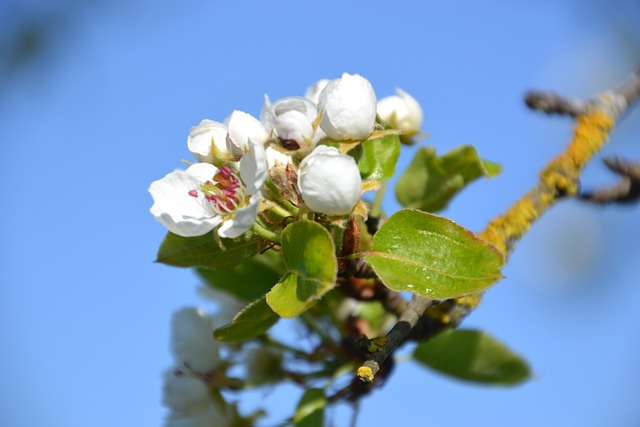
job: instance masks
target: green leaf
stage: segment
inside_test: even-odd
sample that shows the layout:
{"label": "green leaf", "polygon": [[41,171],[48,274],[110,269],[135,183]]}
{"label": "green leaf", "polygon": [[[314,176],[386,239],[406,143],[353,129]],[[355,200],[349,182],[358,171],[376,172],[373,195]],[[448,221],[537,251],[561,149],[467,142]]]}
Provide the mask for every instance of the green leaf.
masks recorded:
{"label": "green leaf", "polygon": [[196,269],[200,276],[205,279],[208,284],[216,289],[224,291],[240,299],[247,301],[252,301],[265,295],[279,279],[281,274],[281,260],[278,254],[271,252],[256,256],[241,264],[229,269],[223,270],[213,270],[201,268]]}
{"label": "green leaf", "polygon": [[452,150],[440,157],[436,157],[436,150],[432,147],[425,147],[418,150],[412,162],[399,179],[396,188],[396,196],[399,202],[405,207],[418,209],[430,212],[436,212],[444,209],[452,198],[465,186],[471,182],[483,176],[492,177],[501,172],[501,165],[481,159],[473,146],[466,145]]}
{"label": "green leaf", "polygon": [[156,262],[179,267],[199,267],[220,270],[232,267],[256,255],[259,249],[257,240],[239,240],[221,239],[225,249],[221,249],[217,243],[212,233],[196,237],[182,237],[169,232],[165,237],[158,251]]}
{"label": "green leaf", "polygon": [[504,263],[504,257],[497,249],[467,230],[448,219],[421,211],[404,209],[397,212],[375,233],[373,251],[365,255],[365,259],[388,288],[397,291],[407,291],[435,299],[448,299],[483,291],[502,278],[500,270]]}
{"label": "green leaf", "polygon": [[238,342],[247,340],[258,337],[264,333],[279,320],[279,316],[273,312],[266,302],[264,297],[251,303],[235,316],[231,323],[215,330],[213,334],[214,338],[220,341],[231,342]]}
{"label": "green leaf", "polygon": [[319,223],[308,221],[299,221],[289,225],[282,233],[282,254],[287,271],[280,281],[272,289],[267,295],[267,301],[271,308],[282,317],[291,318],[303,313],[327,292],[334,287],[337,273],[337,261],[333,242],[329,233]]}
{"label": "green leaf", "polygon": [[399,158],[401,143],[398,135],[391,134],[384,137],[366,141],[360,144],[349,152],[356,160],[363,181],[382,181],[393,177],[395,173],[396,164]]}
{"label": "green leaf", "polygon": [[294,414],[293,420],[296,427],[322,427],[324,420],[324,409],[327,404],[327,400],[322,389],[312,388],[307,390],[306,390],[298,404],[298,405]]}
{"label": "green leaf", "polygon": [[417,361],[447,375],[463,380],[489,384],[504,385],[516,385],[530,378],[531,374],[530,368],[526,361],[519,356],[513,353],[504,345],[488,334],[474,330],[450,330],[441,333],[428,341],[420,343],[412,354]]}

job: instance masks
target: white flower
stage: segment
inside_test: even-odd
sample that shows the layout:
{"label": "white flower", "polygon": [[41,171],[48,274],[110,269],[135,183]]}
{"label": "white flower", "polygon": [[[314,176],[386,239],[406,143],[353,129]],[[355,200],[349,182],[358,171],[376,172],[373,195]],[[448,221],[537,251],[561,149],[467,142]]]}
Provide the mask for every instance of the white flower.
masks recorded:
{"label": "white flower", "polygon": [[330,215],[346,215],[351,211],[360,198],[361,192],[361,179],[358,167],[355,161],[351,156],[340,154],[337,148],[322,145],[315,148],[299,165],[298,180],[298,188],[306,205],[314,211]]}
{"label": "white flower", "polygon": [[177,170],[168,174],[163,178],[153,182],[148,189],[155,202],[150,210],[153,216],[173,233],[185,237],[202,236],[220,225],[218,236],[226,238],[234,238],[241,235],[252,227],[257,216],[261,197],[261,189],[267,174],[266,154],[263,146],[252,142],[248,144],[248,153],[240,159],[240,177],[227,165],[219,169],[209,163],[197,163],[192,165],[185,171]]}
{"label": "white flower", "polygon": [[[310,150],[314,146],[318,139],[313,124],[319,114],[316,105],[308,99],[300,97],[289,97],[278,100],[271,105],[269,98],[265,95],[265,102],[261,110],[261,121],[267,130],[273,130],[278,139],[284,148],[292,151],[301,149],[304,150]],[[323,137],[325,133],[322,133],[319,137]]]}
{"label": "white flower", "polygon": [[361,76],[344,73],[341,78],[330,81],[320,94],[318,108],[323,115],[320,126],[327,136],[335,140],[362,140],[367,138],[373,130],[376,116],[376,97],[373,89],[369,81]]}
{"label": "white flower", "polygon": [[215,147],[216,152],[228,153],[226,140],[227,136],[227,126],[221,123],[206,119],[200,122],[199,125],[192,127],[187,140],[188,148],[198,162],[213,163],[214,159],[212,148]]}
{"label": "white flower", "polygon": [[330,81],[329,79],[321,79],[308,87],[305,94],[305,97],[317,105],[319,98],[320,94],[322,91]]}
{"label": "white flower", "polygon": [[211,337],[214,329],[213,325],[212,318],[205,313],[194,308],[183,308],[173,314],[171,325],[171,349],[176,360],[180,365],[188,368],[194,372],[203,374],[214,370],[218,365],[220,361],[219,348],[219,343]]}
{"label": "white flower", "polygon": [[249,149],[249,141],[259,144],[264,144],[268,137],[267,132],[258,120],[250,115],[241,111],[235,110],[227,120],[226,123],[228,128],[227,139],[227,149],[233,155],[236,160],[240,159]]}
{"label": "white flower", "polygon": [[377,111],[382,120],[388,123],[393,127],[402,131],[404,136],[410,137],[420,132],[423,119],[423,113],[419,103],[409,94],[398,88],[396,91],[397,95],[384,98],[378,102]]}

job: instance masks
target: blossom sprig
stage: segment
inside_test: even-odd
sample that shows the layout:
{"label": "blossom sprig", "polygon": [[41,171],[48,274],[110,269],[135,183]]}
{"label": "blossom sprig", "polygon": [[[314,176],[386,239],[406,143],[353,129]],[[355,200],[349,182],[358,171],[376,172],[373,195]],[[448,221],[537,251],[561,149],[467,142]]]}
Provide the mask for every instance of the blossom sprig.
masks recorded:
{"label": "blossom sprig", "polygon": [[[187,141],[188,148],[197,161],[185,170],[177,170],[152,183],[149,190],[155,202],[149,211],[172,233],[185,237],[201,236],[213,230],[221,238],[237,238],[252,229],[259,235],[277,242],[280,225],[258,220],[263,211],[272,210],[281,217],[294,216],[308,210],[333,217],[349,215],[360,199],[361,194],[371,188],[371,182],[364,187],[357,159],[349,151],[363,141],[384,136],[384,132],[407,132],[403,130],[376,130],[376,113],[394,110],[389,117],[399,126],[408,123],[415,127],[417,120],[403,118],[401,103],[382,100],[378,103],[371,83],[361,75],[344,73],[340,78],[320,81],[310,86],[305,97],[286,97],[272,102],[266,95],[259,119],[236,109],[223,123],[206,119],[190,129]],[[295,188],[290,189],[291,178],[272,180],[276,167],[281,173],[296,174]],[[274,194],[299,194],[286,202]],[[338,143],[340,151],[326,145]],[[414,103],[408,102],[411,111],[416,111]],[[265,181],[272,191],[263,191]],[[416,101],[403,92],[404,99]],[[281,184],[287,187],[273,189]]]}

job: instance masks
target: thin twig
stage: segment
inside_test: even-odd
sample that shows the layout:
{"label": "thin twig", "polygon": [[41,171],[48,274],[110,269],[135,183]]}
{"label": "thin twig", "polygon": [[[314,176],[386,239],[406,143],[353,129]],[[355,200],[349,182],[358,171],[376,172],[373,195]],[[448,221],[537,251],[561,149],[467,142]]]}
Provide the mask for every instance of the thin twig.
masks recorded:
{"label": "thin twig", "polygon": [[412,299],[408,304],[404,312],[397,322],[386,335],[386,341],[381,349],[372,353],[369,358],[358,368],[357,375],[360,380],[366,383],[372,382],[376,373],[380,370],[380,366],[407,337],[427,308],[434,304],[434,300],[414,295]]}
{"label": "thin twig", "polygon": [[619,182],[613,186],[589,192],[584,192],[579,195],[581,200],[599,204],[620,203],[618,204],[637,202],[640,198],[640,162],[636,163],[629,162],[620,158],[614,157],[604,159],[605,165],[611,170],[620,176]]}
{"label": "thin twig", "polygon": [[525,96],[525,104],[531,109],[544,112],[550,115],[554,114],[567,115],[574,117],[584,113],[587,109],[590,103],[582,100],[569,99],[554,92],[531,90]]}

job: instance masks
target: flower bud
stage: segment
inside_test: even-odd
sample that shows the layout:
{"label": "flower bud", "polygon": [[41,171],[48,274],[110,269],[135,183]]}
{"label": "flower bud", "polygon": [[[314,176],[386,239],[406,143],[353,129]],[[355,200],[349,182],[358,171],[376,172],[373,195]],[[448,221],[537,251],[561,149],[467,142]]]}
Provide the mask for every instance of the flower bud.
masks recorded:
{"label": "flower bud", "polygon": [[393,127],[402,131],[404,137],[410,137],[420,132],[423,119],[423,113],[419,104],[412,96],[400,89],[396,89],[397,95],[384,98],[378,102],[377,110],[381,119]]}
{"label": "flower bud", "polygon": [[355,161],[351,156],[340,154],[337,148],[325,146],[318,146],[300,163],[298,175],[298,188],[306,205],[314,211],[330,215],[345,215],[351,212],[361,195],[361,179],[359,170]]}
{"label": "flower bud", "polygon": [[320,94],[318,108],[323,114],[320,126],[329,138],[336,140],[362,140],[367,138],[373,130],[376,116],[376,97],[373,89],[369,81],[361,76],[344,73],[341,78],[330,81]]}
{"label": "flower bud", "polygon": [[214,150],[223,153],[227,153],[226,136],[227,138],[227,128],[225,124],[206,119],[201,121],[198,125],[191,128],[187,142],[189,151],[194,155],[198,162],[209,163],[214,163]]}
{"label": "flower bud", "polygon": [[261,122],[268,131],[273,130],[281,144],[286,150],[295,151],[300,150],[307,151],[311,149],[317,140],[315,137],[316,129],[314,129],[313,124],[317,117],[318,113],[316,105],[309,100],[301,97],[289,97],[278,100],[272,105],[266,95],[265,102],[261,111]]}

